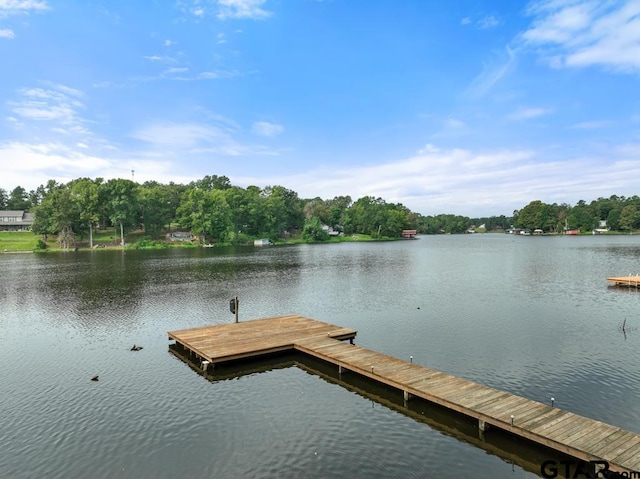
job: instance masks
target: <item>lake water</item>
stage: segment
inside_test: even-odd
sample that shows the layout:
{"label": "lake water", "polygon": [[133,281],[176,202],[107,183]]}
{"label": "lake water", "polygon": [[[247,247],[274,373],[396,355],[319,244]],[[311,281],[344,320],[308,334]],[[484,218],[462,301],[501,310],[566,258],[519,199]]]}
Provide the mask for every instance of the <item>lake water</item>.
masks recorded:
{"label": "lake water", "polygon": [[[244,365],[228,379],[201,376],[169,351],[167,331],[235,320],[228,310],[229,298],[240,297],[240,320],[294,313],[358,330],[357,345],[402,358],[545,403],[554,397],[556,406],[640,433],[640,292],[609,287],[605,277],[640,273],[640,236],[540,237],[480,234],[459,236],[431,236],[412,241],[253,248],[150,251],[107,251],[36,255],[0,255],[0,477],[17,478],[261,478],[374,478],[515,478],[538,477],[539,464],[551,454],[490,430],[481,442],[474,424],[417,401],[403,409],[401,398],[353,378],[343,384],[321,365],[284,358],[267,363]],[[130,352],[132,344],[144,345],[143,351]],[[619,329],[626,318],[627,335]]]}

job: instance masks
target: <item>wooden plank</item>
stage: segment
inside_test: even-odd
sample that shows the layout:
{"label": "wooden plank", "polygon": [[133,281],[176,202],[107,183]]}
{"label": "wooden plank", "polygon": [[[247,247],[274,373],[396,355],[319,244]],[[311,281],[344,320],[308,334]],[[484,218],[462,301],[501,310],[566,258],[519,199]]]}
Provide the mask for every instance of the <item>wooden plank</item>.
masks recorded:
{"label": "wooden plank", "polygon": [[568,444],[572,444],[583,437],[595,434],[600,428],[600,424],[596,421],[590,420],[591,422],[583,427],[574,429],[568,432],[562,437],[557,439]]}
{"label": "wooden plank", "polygon": [[615,432],[614,427],[603,423],[599,423],[600,427],[596,429],[594,433],[588,436],[584,436],[576,440],[572,441],[572,446],[586,452],[591,454],[596,449],[598,444],[603,441]]}
{"label": "wooden plank", "polygon": [[612,436],[606,443],[601,444],[601,448],[599,449],[597,454],[605,459],[609,459],[614,451],[616,451],[623,445],[628,445],[629,441],[638,436],[634,433],[620,429],[616,434],[615,440]]}
{"label": "wooden plank", "polygon": [[528,421],[520,423],[520,427],[525,428],[529,431],[532,431],[538,427],[549,423],[557,418],[566,414],[566,412],[561,409],[555,409],[552,411],[550,411]]}
{"label": "wooden plank", "polygon": [[621,456],[629,450],[631,450],[636,447],[640,446],[640,435],[636,435],[625,444],[621,444],[616,450],[612,451],[608,454],[609,458],[607,459],[613,462],[620,456]]}
{"label": "wooden plank", "polygon": [[561,442],[563,438],[582,430],[592,425],[594,421],[588,418],[587,418],[573,414],[569,423],[563,422],[549,428],[545,430],[544,434],[551,439]]}

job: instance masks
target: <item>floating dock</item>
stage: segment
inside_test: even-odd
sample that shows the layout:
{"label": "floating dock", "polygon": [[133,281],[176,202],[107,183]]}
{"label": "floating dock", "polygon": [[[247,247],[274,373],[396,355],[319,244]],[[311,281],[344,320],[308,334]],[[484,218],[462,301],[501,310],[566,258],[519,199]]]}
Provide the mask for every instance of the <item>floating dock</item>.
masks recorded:
{"label": "floating dock", "polygon": [[640,285],[640,275],[634,275],[636,276],[612,277],[608,277],[606,281],[613,282],[617,286],[621,286],[634,287],[638,288]]}
{"label": "floating dock", "polygon": [[170,332],[168,336],[201,362],[203,369],[213,367],[217,364],[287,351],[296,351],[335,365],[340,373],[351,371],[395,389],[402,393],[405,401],[418,397],[476,419],[481,432],[490,426],[495,427],[584,461],[608,461],[610,470],[622,473],[637,474],[640,469],[640,435],[605,423],[571,413],[547,404],[534,401],[383,354],[352,344],[357,331],[294,315],[287,315],[244,322],[209,326]]}

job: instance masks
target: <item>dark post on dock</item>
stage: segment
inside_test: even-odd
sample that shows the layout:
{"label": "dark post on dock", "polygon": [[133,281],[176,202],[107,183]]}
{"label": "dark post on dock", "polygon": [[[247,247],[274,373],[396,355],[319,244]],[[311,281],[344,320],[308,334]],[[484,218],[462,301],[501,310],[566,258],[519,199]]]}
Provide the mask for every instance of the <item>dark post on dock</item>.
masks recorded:
{"label": "dark post on dock", "polygon": [[239,301],[237,296],[236,296],[230,300],[230,312],[235,315],[235,322],[238,323],[239,321],[238,314],[239,316]]}

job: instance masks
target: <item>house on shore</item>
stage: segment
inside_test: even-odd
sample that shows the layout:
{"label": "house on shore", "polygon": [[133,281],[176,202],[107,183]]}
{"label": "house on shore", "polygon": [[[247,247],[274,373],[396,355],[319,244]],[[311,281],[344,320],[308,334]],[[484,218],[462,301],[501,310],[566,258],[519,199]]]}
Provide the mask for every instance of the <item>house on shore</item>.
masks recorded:
{"label": "house on shore", "polygon": [[0,231],[11,231],[15,232],[24,231],[31,231],[31,228],[34,222],[34,215],[23,210],[0,210]]}
{"label": "house on shore", "polygon": [[403,230],[402,233],[402,237],[405,239],[415,239],[417,234],[417,230]]}

